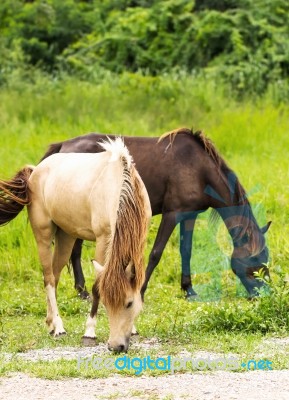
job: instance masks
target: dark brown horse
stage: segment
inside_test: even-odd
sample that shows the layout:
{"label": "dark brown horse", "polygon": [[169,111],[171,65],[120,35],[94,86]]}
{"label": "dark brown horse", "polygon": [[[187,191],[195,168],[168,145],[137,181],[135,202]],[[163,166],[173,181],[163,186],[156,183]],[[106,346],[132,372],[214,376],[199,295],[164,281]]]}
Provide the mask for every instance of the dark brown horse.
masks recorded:
{"label": "dark brown horse", "polygon": [[[254,277],[254,272],[258,270],[268,262],[268,250],[265,244],[264,234],[267,230],[270,224],[260,229],[254,217],[244,190],[236,176],[221,157],[210,140],[200,132],[193,133],[190,129],[182,128],[168,133],[160,137],[124,137],[124,141],[134,159],[136,166],[147,189],[149,196],[153,215],[162,214],[161,221],[146,271],[146,278],[142,291],[143,295],[153,271],[160,259],[167,242],[175,226],[180,223],[181,234],[180,243],[180,250],[182,258],[181,288],[186,291],[188,297],[197,295],[192,287],[190,268],[192,237],[195,221],[199,213],[204,211],[211,207],[221,216],[228,229],[233,241],[234,249],[231,260],[232,269],[242,282],[251,297],[257,294],[255,288],[260,288],[263,284]],[[98,152],[103,151],[99,144],[107,135],[91,133],[58,143],[52,144],[43,158],[58,152]],[[77,241],[71,257],[75,278],[75,286],[80,292],[84,290],[85,284],[80,262],[81,250],[81,242]]]}

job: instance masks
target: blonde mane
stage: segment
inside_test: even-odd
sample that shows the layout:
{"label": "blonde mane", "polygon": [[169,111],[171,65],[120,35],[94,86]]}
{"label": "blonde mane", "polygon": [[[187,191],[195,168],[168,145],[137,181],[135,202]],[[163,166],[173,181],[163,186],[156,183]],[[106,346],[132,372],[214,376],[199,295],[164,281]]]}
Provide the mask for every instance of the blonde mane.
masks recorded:
{"label": "blonde mane", "polygon": [[[118,207],[116,224],[114,232],[112,232],[107,248],[104,270],[97,279],[99,293],[104,303],[108,303],[115,310],[124,304],[126,294],[131,288],[134,292],[140,289],[144,281],[144,261],[143,257],[148,226],[148,221],[146,209],[146,205],[140,178],[133,164],[125,156],[121,156],[121,160],[123,168],[123,178]],[[131,278],[126,273],[126,269],[129,264],[132,272]]]}

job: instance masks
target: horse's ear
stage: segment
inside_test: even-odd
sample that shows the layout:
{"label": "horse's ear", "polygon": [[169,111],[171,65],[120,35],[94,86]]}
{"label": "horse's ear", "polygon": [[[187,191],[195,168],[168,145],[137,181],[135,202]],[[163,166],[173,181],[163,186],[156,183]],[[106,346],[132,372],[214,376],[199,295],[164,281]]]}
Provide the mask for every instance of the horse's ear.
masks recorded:
{"label": "horse's ear", "polygon": [[92,260],[92,262],[95,268],[96,272],[97,273],[99,274],[103,272],[104,268],[103,266],[99,264],[96,260]]}
{"label": "horse's ear", "polygon": [[135,277],[135,267],[131,261],[130,261],[128,265],[125,270],[126,275],[129,281],[133,281]]}
{"label": "horse's ear", "polygon": [[268,230],[272,222],[273,221],[269,221],[265,226],[261,228],[262,235],[263,234],[265,234]]}

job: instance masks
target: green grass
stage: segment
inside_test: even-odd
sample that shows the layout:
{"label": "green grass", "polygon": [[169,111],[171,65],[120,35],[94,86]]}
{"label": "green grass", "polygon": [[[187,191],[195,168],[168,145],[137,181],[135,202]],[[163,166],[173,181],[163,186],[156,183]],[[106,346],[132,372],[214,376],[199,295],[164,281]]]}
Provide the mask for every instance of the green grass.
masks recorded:
{"label": "green grass", "polygon": [[[288,168],[289,128],[289,107],[283,104],[276,105],[270,95],[254,102],[249,99],[241,103],[236,103],[224,89],[213,82],[186,76],[150,77],[126,74],[118,78],[109,75],[98,86],[73,80],[51,82],[43,78],[37,80],[34,86],[16,84],[9,89],[0,91],[0,178],[8,178],[24,165],[37,163],[50,143],[92,131],[146,136],[157,135],[181,126],[203,129],[213,141],[249,193],[260,226],[270,219],[273,223],[267,235],[270,252],[270,267],[275,291],[271,297],[250,303],[243,297],[245,292],[229,268],[230,241],[222,223],[212,229],[208,222],[210,213],[205,213],[198,221],[195,230],[192,267],[195,278],[195,286],[203,301],[195,303],[186,302],[179,287],[180,273],[180,258],[178,250],[178,227],[174,232],[166,248],[161,261],[150,282],[144,310],[137,321],[141,340],[157,337],[160,342],[159,349],[129,351],[130,356],[179,354],[183,348],[192,353],[203,350],[226,354],[230,352],[250,360],[261,353],[256,349],[266,337],[285,336],[289,327],[288,314],[289,295],[286,280],[288,265],[289,172]],[[0,229],[0,351],[15,354],[32,349],[51,348],[58,346],[79,346],[89,305],[76,297],[71,274],[65,269],[60,283],[58,301],[68,335],[57,341],[48,335],[44,324],[46,308],[41,269],[33,236],[24,211],[18,218]],[[8,362],[2,362],[0,373],[5,374],[11,371],[22,371],[49,378],[72,376],[90,377],[96,372],[92,370],[76,370],[75,361],[38,362],[34,363],[21,361],[17,357]],[[93,272],[90,262],[94,252],[94,245],[88,243],[84,250],[83,265],[88,287],[92,286]],[[104,343],[108,337],[108,325],[104,310],[101,308],[97,326],[97,339]],[[286,368],[286,356],[277,351],[268,354],[273,360],[273,368]],[[159,217],[155,217],[152,222],[148,239],[147,257],[152,246],[159,222]],[[96,376],[107,376],[109,372],[101,369]]]}

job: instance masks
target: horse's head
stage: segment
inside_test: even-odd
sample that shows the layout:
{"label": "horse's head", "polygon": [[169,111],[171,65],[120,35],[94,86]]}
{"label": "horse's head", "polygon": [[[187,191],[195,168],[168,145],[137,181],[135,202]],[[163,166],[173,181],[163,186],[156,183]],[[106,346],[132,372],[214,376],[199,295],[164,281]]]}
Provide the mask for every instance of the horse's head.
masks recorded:
{"label": "horse's head", "polygon": [[[109,350],[116,352],[125,352],[128,350],[130,338],[134,324],[135,319],[142,309],[142,301],[140,291],[140,285],[136,285],[135,276],[135,269],[131,262],[126,268],[123,275],[118,282],[118,287],[111,288],[111,282],[105,282],[110,278],[107,277],[101,281],[99,288],[100,290],[100,297],[106,309],[108,315],[110,331],[108,346]],[[94,264],[99,274],[100,272],[99,278],[103,274],[104,268],[94,261]]]}
{"label": "horse's head", "polygon": [[232,238],[234,248],[231,259],[231,266],[236,275],[238,276],[248,292],[250,297],[254,297],[258,292],[255,290],[260,288],[264,285],[263,281],[256,279],[255,273],[263,269],[266,276],[269,276],[269,271],[267,266],[269,254],[265,239],[265,234],[269,228],[271,222],[270,222],[262,228],[260,228],[254,216],[249,202],[243,202],[245,203],[232,206],[216,209],[222,218]]}
{"label": "horse's head", "polygon": [[127,351],[129,346],[129,342],[132,331],[134,325],[134,321],[140,312],[142,308],[142,301],[140,291],[137,292],[129,291],[125,297],[123,304],[119,308],[115,310],[108,305],[106,307],[108,315],[110,328],[110,334],[108,342],[108,346],[109,350],[117,352]]}
{"label": "horse's head", "polygon": [[238,276],[248,292],[250,297],[256,296],[256,289],[260,288],[265,284],[261,281],[256,279],[255,273],[263,269],[266,276],[269,276],[269,271],[267,266],[269,255],[264,236],[268,229],[271,223],[271,221],[261,229],[254,218],[247,219],[245,216],[239,216],[231,219],[233,220],[235,225],[230,227],[230,223],[226,222],[233,241],[234,249],[232,254],[231,263],[232,269]]}

